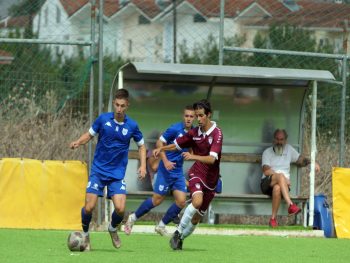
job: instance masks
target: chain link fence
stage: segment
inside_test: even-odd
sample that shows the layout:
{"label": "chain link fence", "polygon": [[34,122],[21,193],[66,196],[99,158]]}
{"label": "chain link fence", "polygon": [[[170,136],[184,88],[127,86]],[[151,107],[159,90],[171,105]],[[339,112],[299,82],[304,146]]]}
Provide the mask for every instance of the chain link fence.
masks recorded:
{"label": "chain link fence", "polygon": [[[350,118],[349,101],[349,88],[344,95],[341,83],[348,87],[349,79],[348,69],[350,4],[346,1],[333,1],[247,0],[243,1],[227,0],[74,0],[24,0],[14,2],[0,21],[0,118],[1,124],[0,157],[22,157],[38,159],[73,159],[88,160],[87,150],[77,151],[67,151],[69,142],[75,139],[90,126],[91,116],[97,116],[98,112],[107,110],[108,95],[114,76],[120,67],[129,61],[138,61],[176,63],[213,64],[312,69],[322,69],[331,71],[338,81],[338,85],[324,83],[320,85],[318,97],[317,134],[318,159],[323,170],[316,180],[316,191],[331,195],[331,168],[340,164],[340,150],[344,147],[343,166],[350,166],[350,151],[348,137]],[[345,59],[327,57],[257,52],[253,49],[296,51],[323,54],[343,54]],[[306,125],[304,152],[309,152],[308,124]],[[306,109],[308,119],[311,111],[308,99]],[[229,49],[233,47],[246,49],[245,52]],[[303,190],[307,192],[307,176]],[[342,117],[346,124],[342,132]],[[137,98],[133,98],[133,103],[137,104]],[[341,134],[346,141],[341,142]]]}

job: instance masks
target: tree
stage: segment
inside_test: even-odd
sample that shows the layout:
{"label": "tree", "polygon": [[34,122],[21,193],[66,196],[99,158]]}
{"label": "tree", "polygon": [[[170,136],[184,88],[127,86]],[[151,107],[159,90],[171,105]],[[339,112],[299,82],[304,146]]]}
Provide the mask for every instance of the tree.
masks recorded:
{"label": "tree", "polygon": [[46,0],[24,0],[20,2],[20,3],[12,5],[9,10],[9,12],[10,16],[15,17],[19,16],[32,15],[36,14],[38,12],[45,1]]}
{"label": "tree", "polygon": [[[179,59],[180,63],[189,64],[218,64],[219,58],[219,48],[217,39],[215,39],[213,35],[209,35],[208,39],[205,41],[200,43],[195,43],[195,46],[192,51],[189,50],[185,42],[179,45]],[[240,65],[244,64],[244,56],[240,53],[235,53],[231,52],[224,55],[223,64],[228,65]],[[224,38],[224,46],[239,46],[246,41],[244,37],[235,36],[231,38]]]}
{"label": "tree", "polygon": [[[274,25],[270,27],[266,36],[258,33],[254,39],[254,47],[259,48],[267,48],[277,50],[285,50],[309,52],[320,53],[334,53],[334,47],[330,42],[322,45],[317,43],[311,32],[298,27],[285,24],[280,25]],[[255,66],[263,66],[285,68],[298,68],[309,69],[326,70],[331,71],[336,78],[340,77],[338,62],[332,59],[317,57],[309,57],[289,55],[274,55],[254,53],[249,59],[249,64]],[[329,131],[333,131],[335,127],[339,127],[340,115],[340,100],[341,96],[340,89],[328,84],[321,84],[318,93],[318,115],[317,119],[318,127],[318,131],[323,134],[328,134]],[[337,132],[331,132],[332,136],[337,135]]]}

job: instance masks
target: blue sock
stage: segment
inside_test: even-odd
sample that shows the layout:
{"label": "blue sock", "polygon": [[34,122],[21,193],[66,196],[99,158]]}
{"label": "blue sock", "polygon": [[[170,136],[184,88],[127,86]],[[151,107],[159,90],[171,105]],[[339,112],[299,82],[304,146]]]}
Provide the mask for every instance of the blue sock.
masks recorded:
{"label": "blue sock", "polygon": [[135,212],[136,218],[139,218],[148,212],[152,209],[154,208],[154,206],[152,202],[152,198],[149,198],[145,200],[139,207]]}
{"label": "blue sock", "polygon": [[81,210],[82,227],[82,228],[84,232],[88,232],[89,230],[89,225],[91,221],[92,217],[92,214],[88,214],[85,212],[85,208],[83,207]]}
{"label": "blue sock", "polygon": [[181,212],[182,208],[179,207],[175,204],[177,203],[173,203],[168,209],[166,213],[162,219],[163,223],[166,225],[170,222],[176,217],[177,217],[180,212]]}
{"label": "blue sock", "polygon": [[115,228],[122,222],[124,216],[122,214],[122,216],[116,213],[116,211],[114,210],[111,217],[111,225],[114,229]]}

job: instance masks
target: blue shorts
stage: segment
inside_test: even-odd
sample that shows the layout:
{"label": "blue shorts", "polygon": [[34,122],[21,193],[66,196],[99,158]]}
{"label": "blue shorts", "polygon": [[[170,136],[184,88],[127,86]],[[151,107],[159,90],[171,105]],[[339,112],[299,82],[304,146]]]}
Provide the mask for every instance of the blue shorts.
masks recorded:
{"label": "blue shorts", "polygon": [[104,187],[107,187],[107,198],[109,198],[110,199],[113,195],[118,194],[126,194],[126,184],[124,180],[120,180],[112,178],[106,178],[102,175],[99,174],[95,172],[91,172],[87,186],[86,193],[90,193],[95,194],[99,196],[104,196],[104,192],[103,194]]}
{"label": "blue shorts", "polygon": [[173,173],[171,178],[170,176],[169,178],[169,173],[161,170],[158,170],[156,178],[153,185],[153,192],[154,192],[160,195],[167,195],[170,190],[178,190],[186,193],[187,191],[185,178],[182,172],[176,175],[175,177]]}

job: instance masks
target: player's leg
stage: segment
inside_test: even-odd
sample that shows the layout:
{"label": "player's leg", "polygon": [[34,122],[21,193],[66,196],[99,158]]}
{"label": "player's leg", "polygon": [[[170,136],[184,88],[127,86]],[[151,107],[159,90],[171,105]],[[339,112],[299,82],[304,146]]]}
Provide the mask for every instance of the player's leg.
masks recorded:
{"label": "player's leg", "polygon": [[141,204],[134,213],[132,213],[129,215],[124,227],[124,231],[127,235],[131,234],[134,223],[141,217],[147,213],[152,209],[162,203],[165,197],[165,195],[161,195],[157,193],[153,193],[152,197],[151,197],[147,199],[142,203]]}
{"label": "player's leg", "polygon": [[192,219],[183,230],[181,238],[182,240],[192,234],[196,227],[199,223],[205,213],[206,213],[209,206],[211,202],[215,195],[215,190],[213,191],[206,188],[207,189],[203,189],[203,198],[201,206],[199,207],[197,212],[192,218]]}
{"label": "player's leg", "polygon": [[165,236],[168,234],[166,230],[165,226],[175,219],[179,214],[186,204],[186,197],[187,189],[185,180],[183,175],[182,173],[178,175],[180,176],[174,178],[172,183],[171,184],[171,189],[173,190],[173,194],[175,201],[168,209],[163,217],[155,228],[155,231],[160,234],[160,235]]}
{"label": "player's leg", "polygon": [[84,239],[85,247],[84,251],[90,251],[91,249],[90,239],[89,232],[89,227],[92,217],[92,212],[96,205],[98,197],[96,194],[88,193],[86,193],[85,200],[85,205],[81,210],[81,218],[83,233],[82,232]]}
{"label": "player's leg", "polygon": [[85,204],[83,208],[81,210],[82,228],[85,233],[88,233],[89,229],[89,227],[92,217],[92,213],[96,205],[98,197],[96,194],[90,193],[86,193],[85,198]]}
{"label": "player's leg", "polygon": [[190,180],[189,185],[189,189],[191,193],[191,202],[187,207],[185,210],[180,222],[170,241],[170,245],[174,250],[179,249],[182,247],[182,239],[181,237],[184,230],[191,221],[193,217],[201,206],[203,202],[203,186],[200,180],[196,181],[194,180]]}
{"label": "player's leg", "polygon": [[144,201],[138,208],[135,212],[130,214],[125,224],[124,229],[124,230],[127,235],[131,234],[132,229],[134,224],[137,220],[138,219],[147,213],[152,209],[162,203],[168,193],[169,189],[169,183],[167,180],[166,175],[167,171],[165,172],[161,170],[158,170],[157,176],[153,187],[154,188],[152,197],[149,198]]}
{"label": "player's leg", "polygon": [[89,227],[92,217],[92,213],[95,207],[97,202],[98,196],[103,196],[103,190],[105,186],[104,182],[103,181],[97,173],[91,172],[87,186],[85,198],[85,204],[83,208],[81,210],[81,217],[83,233],[84,238],[85,246],[86,247],[84,251],[90,251],[91,249],[89,233]]}
{"label": "player's leg", "polygon": [[114,210],[111,216],[111,223],[109,224],[108,231],[111,237],[113,246],[116,248],[120,248],[121,244],[121,241],[118,235],[117,231],[118,227],[121,223],[124,217],[125,206],[126,200],[126,188],[125,181],[123,180],[119,180],[115,181],[112,181],[108,186],[108,195],[107,195],[112,201],[114,206]]}

